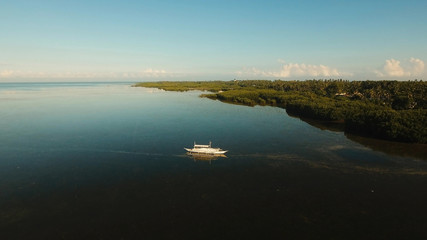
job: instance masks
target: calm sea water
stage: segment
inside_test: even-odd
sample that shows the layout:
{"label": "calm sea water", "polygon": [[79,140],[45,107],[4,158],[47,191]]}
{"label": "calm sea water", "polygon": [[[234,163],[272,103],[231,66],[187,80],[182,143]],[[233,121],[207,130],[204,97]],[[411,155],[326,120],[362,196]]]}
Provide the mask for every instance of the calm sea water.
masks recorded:
{"label": "calm sea water", "polygon": [[[1,239],[227,239],[232,238],[289,239],[427,239],[427,158],[425,145],[393,143],[346,135],[322,124],[287,116],[285,109],[258,106],[250,107],[226,104],[198,97],[200,92],[167,92],[155,89],[135,88],[128,83],[0,83],[0,227]],[[191,147],[194,141],[203,145],[212,140],[213,146],[229,150],[226,157],[211,159],[194,158],[185,154],[184,147]]]}

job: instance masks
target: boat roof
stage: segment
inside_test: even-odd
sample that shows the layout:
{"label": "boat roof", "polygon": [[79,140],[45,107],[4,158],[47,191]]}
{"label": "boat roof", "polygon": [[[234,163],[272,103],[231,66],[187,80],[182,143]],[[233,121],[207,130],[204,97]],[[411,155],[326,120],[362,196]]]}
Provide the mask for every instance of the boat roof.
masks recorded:
{"label": "boat roof", "polygon": [[206,145],[194,144],[194,147],[197,148],[197,147],[202,148],[209,148],[210,146],[211,145]]}

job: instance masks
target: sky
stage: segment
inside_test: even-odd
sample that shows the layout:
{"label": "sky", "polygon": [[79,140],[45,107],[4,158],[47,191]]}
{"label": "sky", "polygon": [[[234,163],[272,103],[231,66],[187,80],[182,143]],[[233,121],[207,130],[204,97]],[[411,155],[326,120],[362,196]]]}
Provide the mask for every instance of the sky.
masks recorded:
{"label": "sky", "polygon": [[140,80],[144,81],[171,80],[198,80],[267,79],[298,80],[317,79],[380,80],[380,79],[401,80],[427,79],[427,70],[425,66],[427,59],[427,0],[360,0],[356,1],[334,0],[303,0],[297,1],[259,0],[152,0],[127,1],[99,0],[37,0],[0,0],[0,82],[21,81],[57,81]]}

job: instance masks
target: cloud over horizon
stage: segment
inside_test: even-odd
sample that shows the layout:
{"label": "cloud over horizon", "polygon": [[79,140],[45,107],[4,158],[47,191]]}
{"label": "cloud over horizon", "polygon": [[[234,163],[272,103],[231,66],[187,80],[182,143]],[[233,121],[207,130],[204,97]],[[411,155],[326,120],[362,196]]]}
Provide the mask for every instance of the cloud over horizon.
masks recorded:
{"label": "cloud over horizon", "polygon": [[113,79],[127,79],[150,78],[166,78],[175,77],[180,75],[176,73],[172,73],[162,69],[156,69],[148,68],[140,71],[130,72],[97,72],[93,73],[87,72],[46,72],[24,71],[20,71],[4,70],[0,71],[0,79],[20,79],[18,78],[38,79],[42,78],[49,79],[96,79],[102,78]]}
{"label": "cloud over horizon", "polygon": [[373,72],[375,73],[377,77],[421,77],[424,72],[425,65],[423,61],[420,59],[415,58],[411,57],[409,60],[402,62],[392,58],[393,59],[387,59],[382,69],[376,70]]}
{"label": "cloud over horizon", "polygon": [[13,76],[14,72],[10,70],[4,70],[0,72],[0,78],[5,78]]}
{"label": "cloud over horizon", "polygon": [[264,71],[253,67],[251,68],[246,68],[241,71],[237,71],[236,74],[240,77],[267,77],[282,78],[305,77],[332,77],[351,76],[351,73],[345,73],[338,70],[338,69],[323,65],[322,64],[316,65],[301,63],[285,63],[281,60],[279,61],[283,64],[279,71]]}

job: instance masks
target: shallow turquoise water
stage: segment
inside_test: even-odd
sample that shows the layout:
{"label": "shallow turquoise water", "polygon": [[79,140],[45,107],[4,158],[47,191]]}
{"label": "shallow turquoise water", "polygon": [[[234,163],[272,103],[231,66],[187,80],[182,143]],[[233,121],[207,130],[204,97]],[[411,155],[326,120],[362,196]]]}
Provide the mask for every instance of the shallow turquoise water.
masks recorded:
{"label": "shallow turquoise water", "polygon": [[[112,83],[16,84],[0,84],[0,230],[10,239],[20,239],[29,237],[75,239],[89,238],[114,239],[139,239],[143,237],[186,238],[232,238],[250,236],[311,238],[318,235],[324,238],[363,238],[369,236],[382,239],[404,236],[419,237],[426,233],[420,230],[426,223],[420,218],[427,213],[426,201],[427,165],[422,146],[365,140],[353,136],[349,138],[342,133],[316,128],[297,118],[289,117],[284,109],[258,106],[254,107],[231,105],[198,97],[200,92],[167,92],[154,89],[134,88],[127,84]],[[227,157],[204,161],[186,156],[183,147],[191,147],[194,141],[203,144],[212,141],[214,146],[229,150]],[[408,154],[413,148],[418,154]]]}

